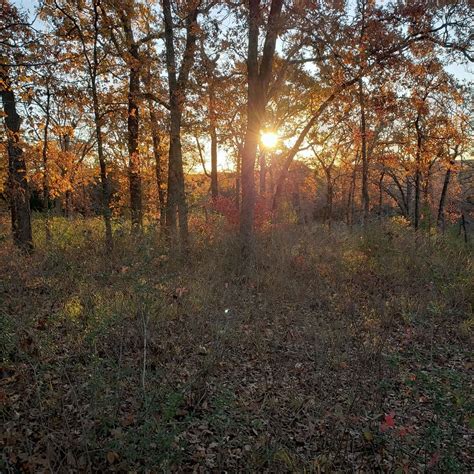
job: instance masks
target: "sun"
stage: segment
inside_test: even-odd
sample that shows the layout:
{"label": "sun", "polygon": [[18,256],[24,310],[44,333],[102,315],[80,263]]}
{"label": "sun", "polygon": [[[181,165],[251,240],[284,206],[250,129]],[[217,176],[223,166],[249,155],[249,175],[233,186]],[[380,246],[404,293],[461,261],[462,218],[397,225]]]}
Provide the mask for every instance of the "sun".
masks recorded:
{"label": "sun", "polygon": [[262,132],[261,135],[261,141],[265,148],[266,148],[270,149],[275,147],[278,141],[278,136],[276,133],[272,132]]}

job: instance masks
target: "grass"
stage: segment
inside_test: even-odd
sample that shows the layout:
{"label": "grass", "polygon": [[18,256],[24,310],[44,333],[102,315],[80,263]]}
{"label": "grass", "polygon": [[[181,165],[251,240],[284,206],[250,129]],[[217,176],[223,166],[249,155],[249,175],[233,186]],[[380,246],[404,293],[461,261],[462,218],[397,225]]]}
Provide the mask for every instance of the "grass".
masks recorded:
{"label": "grass", "polygon": [[2,362],[0,390],[3,453],[0,471],[131,471],[326,472],[330,471],[461,472],[470,471],[473,421],[471,348],[474,294],[472,249],[454,236],[416,234],[401,221],[393,220],[352,231],[336,225],[330,234],[323,226],[281,226],[258,235],[254,267],[243,273],[235,239],[217,219],[209,224],[195,221],[190,255],[184,260],[175,256],[152,229],[133,239],[124,227],[116,226],[116,249],[107,256],[102,251],[99,220],[52,220],[52,242],[45,243],[41,219],[35,221],[37,252],[28,257],[17,254],[4,237],[0,254],[1,281],[0,340]]}

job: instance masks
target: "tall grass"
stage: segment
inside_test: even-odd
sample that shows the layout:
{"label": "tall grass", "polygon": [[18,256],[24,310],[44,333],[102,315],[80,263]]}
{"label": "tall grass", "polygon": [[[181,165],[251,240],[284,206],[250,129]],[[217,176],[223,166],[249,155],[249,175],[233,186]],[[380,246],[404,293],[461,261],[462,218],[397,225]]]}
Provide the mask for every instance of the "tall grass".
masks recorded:
{"label": "tall grass", "polygon": [[[69,468],[178,470],[198,466],[211,470],[306,470],[355,468],[370,469],[410,465],[419,470],[437,445],[450,445],[443,462],[466,467],[463,449],[453,447],[465,422],[466,404],[446,401],[454,420],[441,419],[440,432],[428,435],[430,423],[420,420],[423,430],[412,436],[413,449],[398,438],[377,434],[377,419],[396,406],[395,399],[404,400],[407,419],[413,404],[399,391],[407,371],[433,367],[441,370],[416,389],[432,391],[436,380],[443,380],[445,390],[432,397],[444,400],[447,392],[465,396],[467,383],[465,368],[452,367],[447,361],[451,352],[462,361],[470,345],[474,288],[472,249],[454,236],[417,233],[396,219],[353,230],[337,224],[329,231],[321,225],[268,227],[257,236],[255,262],[243,270],[237,239],[223,221],[195,222],[190,252],[185,258],[169,248],[154,228],[137,237],[116,222],[114,251],[106,254],[101,241],[102,223],[97,219],[67,220],[56,218],[50,222],[52,238],[47,241],[42,220],[34,221],[36,252],[30,256],[20,255],[5,241],[0,254],[2,297],[0,340],[3,364],[16,375],[6,390],[13,395],[23,386],[23,395],[5,406],[1,414],[9,432],[18,434],[21,422],[32,426],[31,433],[13,436],[7,444],[3,467],[11,470],[23,465],[12,453],[20,452],[30,459],[42,459],[52,471]],[[299,425],[314,426],[310,434]]]}

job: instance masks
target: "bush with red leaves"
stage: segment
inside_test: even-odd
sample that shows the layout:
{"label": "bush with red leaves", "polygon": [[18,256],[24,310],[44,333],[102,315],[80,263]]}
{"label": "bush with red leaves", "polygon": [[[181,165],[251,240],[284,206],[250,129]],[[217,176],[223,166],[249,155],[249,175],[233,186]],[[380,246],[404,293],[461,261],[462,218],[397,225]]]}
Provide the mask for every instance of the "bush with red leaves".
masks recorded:
{"label": "bush with red leaves", "polygon": [[[239,212],[234,199],[226,196],[218,196],[209,203],[209,209],[217,213],[222,215],[230,226],[234,227],[238,226],[240,218]],[[271,223],[271,210],[270,210],[266,199],[262,198],[258,198],[255,207],[255,228],[261,230]]]}

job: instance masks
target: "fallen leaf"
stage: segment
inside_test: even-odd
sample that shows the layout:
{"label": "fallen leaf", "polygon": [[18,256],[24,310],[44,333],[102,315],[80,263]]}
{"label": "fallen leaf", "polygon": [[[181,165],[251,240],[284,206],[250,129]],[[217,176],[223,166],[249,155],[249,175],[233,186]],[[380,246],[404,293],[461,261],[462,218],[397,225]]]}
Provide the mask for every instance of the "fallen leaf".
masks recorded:
{"label": "fallen leaf", "polygon": [[384,432],[395,427],[395,423],[394,418],[395,415],[393,411],[390,413],[385,415],[384,422],[381,423],[380,429],[383,433]]}
{"label": "fallen leaf", "polygon": [[110,463],[108,464],[112,464],[119,459],[119,454],[113,451],[109,451],[106,456],[107,460]]}
{"label": "fallen leaf", "polygon": [[367,430],[363,432],[363,435],[366,440],[370,442],[373,441],[374,437],[372,433],[368,430]]}

